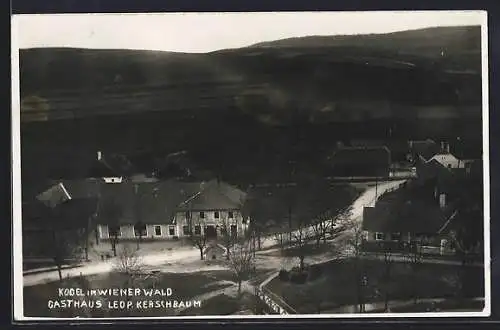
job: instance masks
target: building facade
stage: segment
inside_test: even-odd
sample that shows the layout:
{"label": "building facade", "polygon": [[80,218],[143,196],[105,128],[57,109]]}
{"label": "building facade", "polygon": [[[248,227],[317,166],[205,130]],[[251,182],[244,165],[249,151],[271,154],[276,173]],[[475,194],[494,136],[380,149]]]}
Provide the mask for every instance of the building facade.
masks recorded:
{"label": "building facade", "polygon": [[[113,212],[102,210],[97,229],[99,238],[103,240],[116,239],[134,240],[138,239],[149,240],[175,239],[184,238],[194,235],[210,238],[216,238],[227,233],[238,236],[245,232],[249,224],[249,220],[242,215],[241,208],[244,202],[245,193],[240,190],[225,183],[214,181],[193,183],[177,182],[172,180],[167,182],[145,183],[132,185],[134,192],[126,192],[131,189],[129,184],[115,184],[112,190],[122,192],[122,196],[118,202],[121,211]],[[114,213],[119,214],[118,218],[109,217]]]}

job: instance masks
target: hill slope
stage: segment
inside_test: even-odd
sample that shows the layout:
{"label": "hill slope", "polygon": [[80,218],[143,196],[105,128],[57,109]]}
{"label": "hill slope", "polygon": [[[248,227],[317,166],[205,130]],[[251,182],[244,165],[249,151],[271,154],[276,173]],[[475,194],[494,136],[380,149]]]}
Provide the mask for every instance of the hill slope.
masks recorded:
{"label": "hill slope", "polygon": [[105,50],[58,48],[30,49],[20,51],[20,76],[23,120],[32,120],[80,117],[89,115],[135,113],[192,109],[229,109],[254,115],[266,123],[286,123],[297,114],[318,121],[349,121],[377,117],[418,117],[439,112],[444,116],[480,115],[481,94],[480,59],[480,27],[447,27],[378,35],[310,37],[280,40],[238,49],[226,50],[204,54],[192,54],[128,50]]}

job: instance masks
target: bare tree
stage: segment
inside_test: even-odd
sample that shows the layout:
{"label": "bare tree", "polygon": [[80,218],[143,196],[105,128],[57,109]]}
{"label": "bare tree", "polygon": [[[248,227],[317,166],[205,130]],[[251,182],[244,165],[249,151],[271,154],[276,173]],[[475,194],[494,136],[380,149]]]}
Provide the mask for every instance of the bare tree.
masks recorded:
{"label": "bare tree", "polygon": [[300,221],[297,229],[291,232],[292,239],[291,242],[292,247],[297,250],[299,261],[299,267],[301,271],[304,269],[304,261],[308,246],[309,246],[309,242],[311,238],[311,229],[304,221]]}
{"label": "bare tree", "polygon": [[[423,258],[422,246],[421,242],[419,238],[412,239],[407,246],[405,250],[405,260],[407,264],[411,271],[414,282],[418,279],[418,273],[422,264]],[[414,285],[413,287],[413,292],[414,304],[417,304],[418,300],[418,286]]]}
{"label": "bare tree", "polygon": [[252,242],[248,239],[244,239],[239,242],[235,244],[234,243],[230,249],[231,253],[226,254],[229,256],[228,262],[229,266],[233,273],[238,284],[238,294],[242,293],[241,292],[241,287],[242,281],[246,280],[252,276],[255,272],[255,262],[252,250]]}
{"label": "bare tree", "polygon": [[[97,215],[101,222],[108,224],[108,228],[118,228],[120,224],[120,220],[124,212],[116,200],[109,200],[104,202],[100,203],[99,212]],[[117,246],[119,239],[119,230],[114,230],[109,233],[109,237],[112,250],[115,257],[117,256]]]}
{"label": "bare tree", "polygon": [[136,237],[137,235],[137,240],[136,245],[137,243],[137,249],[140,249],[140,243],[142,242],[143,238],[146,234],[146,225],[140,220],[138,220],[134,227],[134,232]]}
{"label": "bare tree", "polygon": [[385,312],[389,312],[389,304],[391,287],[393,283],[391,283],[392,277],[392,269],[394,264],[392,246],[386,242],[382,242],[382,247],[384,267],[383,270],[382,279],[384,290],[384,308]]}
{"label": "bare tree", "polygon": [[[192,244],[197,248],[199,249],[200,253],[200,260],[204,260],[204,249],[206,248],[208,240],[205,232],[201,233],[201,223],[200,225],[199,223],[195,225],[195,229],[194,231],[191,227],[190,232],[189,239]],[[196,232],[196,227],[200,228],[199,229],[199,233]]]}
{"label": "bare tree", "polygon": [[114,261],[113,270],[120,273],[127,275],[128,284],[134,284],[132,283],[143,275],[145,270],[145,266],[141,257],[137,253],[136,249],[133,249],[130,244],[124,244],[118,254],[118,258]]}
{"label": "bare tree", "polygon": [[[129,288],[137,287],[144,283],[145,280],[148,276],[146,272],[146,268],[143,262],[141,257],[137,254],[137,250],[133,248],[131,244],[124,244],[118,254],[118,257],[115,261],[113,265],[113,270],[121,274],[125,277],[122,287]],[[130,297],[126,294],[125,299],[126,303],[130,302]],[[125,313],[129,314],[128,309]]]}
{"label": "bare tree", "polygon": [[84,245],[85,235],[87,232],[84,226],[79,223],[80,219],[75,219],[75,223],[67,221],[70,214],[68,210],[75,211],[72,204],[61,203],[57,206],[48,210],[48,214],[44,215],[49,217],[49,222],[50,240],[46,246],[50,250],[49,253],[52,257],[57,268],[60,281],[63,281],[62,270],[62,266],[69,260],[81,259],[82,255],[82,249]]}
{"label": "bare tree", "polygon": [[353,260],[354,271],[356,291],[357,298],[359,311],[361,313],[365,311],[365,295],[364,291],[367,280],[363,267],[362,260],[362,251],[364,239],[364,234],[360,225],[354,226],[352,235],[346,241],[347,245],[346,247],[351,253]]}
{"label": "bare tree", "polygon": [[327,241],[327,234],[330,232],[333,225],[333,220],[331,215],[329,211],[326,212],[315,217],[313,221],[311,226],[314,233],[314,237],[316,241],[316,247],[319,248],[322,240],[325,245]]}
{"label": "bare tree", "polygon": [[236,242],[238,235],[236,231],[231,230],[232,223],[231,222],[227,214],[222,214],[220,224],[221,222],[221,243],[227,252],[226,255],[226,260],[230,260],[231,249]]}
{"label": "bare tree", "polygon": [[50,244],[52,253],[52,259],[53,259],[58,271],[59,279],[61,281],[63,280],[62,271],[62,267],[69,259],[73,259],[81,254],[81,246],[80,241],[83,236],[80,231],[69,230],[65,230],[62,228],[53,227],[51,231],[52,233],[52,244]]}

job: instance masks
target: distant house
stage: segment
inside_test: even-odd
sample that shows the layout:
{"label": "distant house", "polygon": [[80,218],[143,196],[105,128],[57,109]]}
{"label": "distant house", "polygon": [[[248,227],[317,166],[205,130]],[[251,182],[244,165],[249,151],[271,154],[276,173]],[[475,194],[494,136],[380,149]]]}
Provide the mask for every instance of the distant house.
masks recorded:
{"label": "distant house", "polygon": [[457,199],[449,196],[445,191],[437,189],[434,183],[430,181],[424,184],[412,182],[395,191],[387,193],[378,201],[374,207],[365,207],[363,213],[364,248],[368,250],[376,248],[383,242],[389,242],[400,247],[402,243],[409,243],[417,239],[430,249],[437,250],[441,253],[450,252],[449,245],[449,232],[454,219],[457,213]]}
{"label": "distant house", "polygon": [[204,251],[205,260],[218,260],[223,259],[226,257],[227,253],[227,249],[223,246],[219,244],[210,244]]}
{"label": "distant house", "polygon": [[406,161],[410,150],[408,143],[404,140],[386,139],[387,140],[379,139],[354,139],[350,141],[350,147],[355,147],[381,148],[386,147],[390,150],[392,162],[401,162]]}
{"label": "distant house", "polygon": [[430,159],[442,150],[441,146],[431,139],[425,140],[412,140],[408,141],[409,151],[409,155],[413,161],[419,159],[426,161]]}
{"label": "distant house", "polygon": [[435,155],[430,159],[429,158],[428,162],[435,161],[437,162],[444,167],[449,169],[453,169],[464,168],[466,164],[467,163],[455,157],[455,156],[448,152],[444,153],[440,153]]}
{"label": "distant house", "polygon": [[354,177],[358,176],[363,177],[388,177],[390,173],[391,159],[391,152],[387,147],[383,146],[381,147],[346,147],[339,149],[329,158],[331,167],[331,176],[338,177]]}

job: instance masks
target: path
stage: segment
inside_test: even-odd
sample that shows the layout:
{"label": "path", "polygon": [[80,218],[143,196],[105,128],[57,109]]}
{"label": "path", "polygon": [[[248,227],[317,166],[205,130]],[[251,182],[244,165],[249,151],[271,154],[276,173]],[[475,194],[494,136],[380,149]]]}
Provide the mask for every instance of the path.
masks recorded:
{"label": "path", "polygon": [[[199,251],[193,247],[185,247],[170,251],[152,252],[150,254],[142,256],[144,265],[153,267],[163,265],[169,263],[177,263],[197,260],[199,257]],[[376,199],[386,191],[398,188],[405,180],[380,183],[377,187],[369,187],[352,205],[352,219],[359,219],[362,215],[364,206],[373,205]],[[100,262],[95,262],[76,268],[62,270],[62,274],[63,278],[74,277],[81,275],[86,276],[110,272],[113,268],[113,258]],[[31,286],[60,280],[57,270],[53,271],[34,274],[27,274],[23,276],[23,286]],[[264,248],[271,248],[277,245],[273,236],[263,237],[261,247]],[[309,227],[308,230],[312,231],[313,227]],[[176,269],[180,271],[183,269]]]}
{"label": "path", "polygon": [[[143,263],[147,266],[159,266],[168,263],[173,263],[194,258],[199,258],[199,251],[194,248],[185,248],[174,251],[152,253],[143,257]],[[82,275],[85,276],[100,274],[112,271],[115,258],[111,258],[103,262],[97,262],[85,265],[81,267],[61,270],[63,278],[74,277]],[[31,286],[60,280],[59,279],[59,275],[57,271],[52,271],[48,272],[23,275],[23,282],[24,286]]]}

